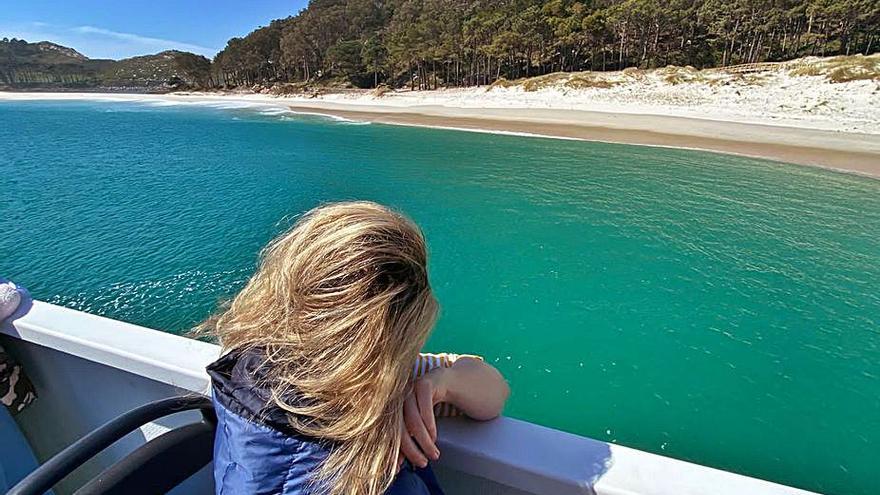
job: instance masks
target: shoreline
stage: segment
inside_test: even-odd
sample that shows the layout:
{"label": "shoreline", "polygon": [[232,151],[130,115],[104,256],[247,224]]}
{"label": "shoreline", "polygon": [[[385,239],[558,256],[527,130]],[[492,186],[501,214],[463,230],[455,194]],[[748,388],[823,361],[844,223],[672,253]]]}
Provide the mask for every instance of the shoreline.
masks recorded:
{"label": "shoreline", "polygon": [[207,104],[275,107],[295,113],[318,114],[350,120],[388,124],[541,137],[699,150],[771,160],[791,164],[813,166],[880,180],[880,134],[834,131],[805,127],[791,127],[769,123],[759,123],[681,116],[559,108],[482,107],[429,104],[402,104],[385,98],[374,98],[366,94],[354,99],[285,97],[253,93],[222,94],[218,93],[175,93],[162,95],[111,93],[34,93],[0,92],[0,100],[82,100],[148,102],[171,104]]}
{"label": "shoreline", "polygon": [[431,106],[409,107],[350,105],[337,103],[296,101],[286,103],[293,112],[329,115],[355,121],[478,132],[491,132],[536,137],[569,139],[620,144],[665,147],[714,152],[776,161],[790,164],[812,166],[845,173],[880,179],[880,136],[868,134],[836,132],[811,129],[682,117],[623,113],[617,114],[576,110],[495,109],[478,109]]}

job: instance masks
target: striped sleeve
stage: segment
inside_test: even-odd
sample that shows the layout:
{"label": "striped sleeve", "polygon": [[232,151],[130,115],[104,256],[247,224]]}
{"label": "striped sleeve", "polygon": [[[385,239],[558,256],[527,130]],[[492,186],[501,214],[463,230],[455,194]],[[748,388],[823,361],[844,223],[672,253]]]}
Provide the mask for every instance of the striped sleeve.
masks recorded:
{"label": "striped sleeve", "polygon": [[[445,353],[434,354],[428,353],[420,353],[417,358],[413,368],[412,378],[417,379],[434,369],[439,367],[450,368],[460,357],[468,357],[482,360],[482,357],[474,355]],[[435,416],[440,417],[444,417],[459,416],[463,414],[459,409],[448,403],[437,403],[434,408]]]}

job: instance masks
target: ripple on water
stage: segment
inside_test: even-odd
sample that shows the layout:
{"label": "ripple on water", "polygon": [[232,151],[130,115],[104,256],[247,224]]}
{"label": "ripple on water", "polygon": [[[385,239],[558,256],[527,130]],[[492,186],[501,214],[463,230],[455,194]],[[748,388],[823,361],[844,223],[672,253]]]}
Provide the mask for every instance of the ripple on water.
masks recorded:
{"label": "ripple on water", "polygon": [[16,126],[0,126],[0,174],[4,199],[0,208],[0,271],[51,302],[174,332],[183,332],[236,292],[253,271],[260,248],[302,212],[326,200],[371,199],[400,207],[423,227],[430,244],[432,283],[442,304],[442,316],[428,348],[480,353],[505,373],[514,389],[507,414],[578,433],[831,494],[872,494],[876,483],[876,447],[880,442],[880,181],[794,166],[700,152],[353,123],[264,105],[214,103],[160,106],[147,102],[2,102],[0,118]]}

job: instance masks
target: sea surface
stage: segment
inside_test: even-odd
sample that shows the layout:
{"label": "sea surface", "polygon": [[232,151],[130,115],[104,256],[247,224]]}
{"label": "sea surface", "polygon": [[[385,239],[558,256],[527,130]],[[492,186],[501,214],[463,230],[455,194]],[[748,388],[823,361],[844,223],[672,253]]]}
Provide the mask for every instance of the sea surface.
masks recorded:
{"label": "sea surface", "polygon": [[505,373],[514,391],[505,414],[544,425],[674,457],[831,494],[880,493],[880,181],[816,169],[704,152],[360,123],[231,103],[178,106],[168,102],[26,101],[0,104],[0,274],[25,286],[39,299],[175,333],[186,331],[239,289],[254,269],[258,250],[306,210],[327,201],[368,199],[398,207],[422,225],[430,245],[432,279],[443,312],[428,350],[479,353]]}

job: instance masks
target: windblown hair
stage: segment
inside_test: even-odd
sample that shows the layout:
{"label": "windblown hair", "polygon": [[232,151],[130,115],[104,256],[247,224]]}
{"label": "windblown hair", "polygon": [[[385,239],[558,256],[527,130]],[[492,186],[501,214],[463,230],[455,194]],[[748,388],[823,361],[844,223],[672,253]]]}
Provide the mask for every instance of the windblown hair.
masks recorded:
{"label": "windblown hair", "polygon": [[438,307],[428,282],[426,243],[418,227],[407,218],[383,206],[368,202],[328,204],[308,212],[288,231],[275,238],[263,251],[257,272],[223,312],[201,324],[200,330],[217,337],[225,353],[234,349],[260,348],[265,351],[269,385],[274,403],[288,412],[291,427],[302,434],[328,441],[331,451],[313,478],[313,488],[329,495],[381,495],[390,485],[396,472],[401,437],[403,404],[412,364],[434,325]]}

